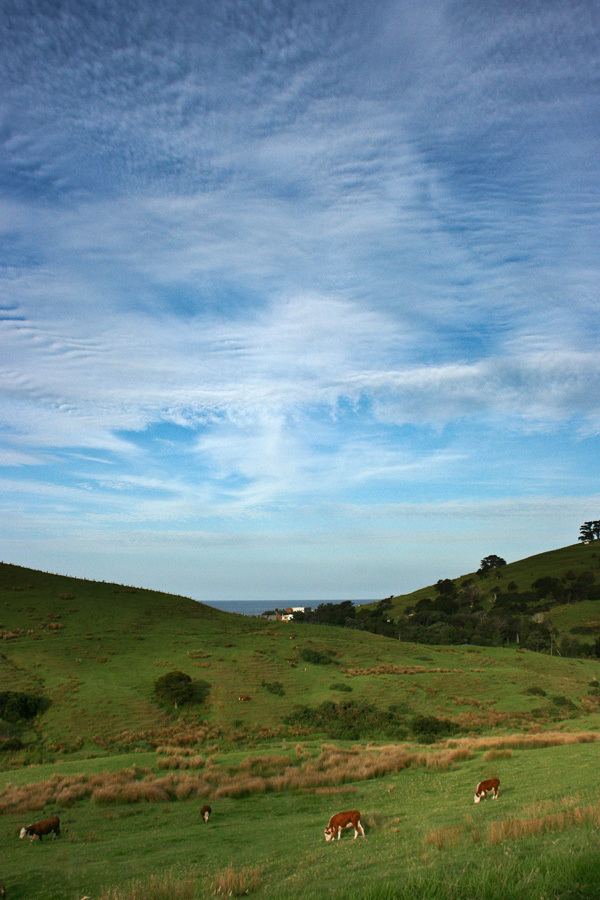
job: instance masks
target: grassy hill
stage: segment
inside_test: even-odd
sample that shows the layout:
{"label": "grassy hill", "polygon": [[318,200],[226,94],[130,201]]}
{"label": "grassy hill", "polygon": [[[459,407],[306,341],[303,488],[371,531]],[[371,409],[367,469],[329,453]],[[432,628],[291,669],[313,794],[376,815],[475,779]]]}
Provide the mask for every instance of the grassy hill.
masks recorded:
{"label": "grassy hill", "polygon": [[[0,679],[13,690],[34,692],[50,699],[50,708],[35,720],[35,730],[26,736],[30,744],[72,750],[109,743],[118,733],[167,728],[173,717],[153,700],[153,682],[167,671],[178,670],[210,684],[209,700],[190,717],[230,731],[268,732],[282,727],[282,720],[295,704],[313,705],[342,699],[368,702],[382,708],[394,702],[406,717],[417,715],[449,716],[465,727],[551,720],[561,713],[549,698],[564,696],[571,705],[564,708],[584,717],[593,707],[589,685],[596,663],[576,660],[549,660],[543,655],[499,648],[455,647],[422,647],[348,629],[264,622],[257,618],[223,613],[189,599],[114,585],[56,576],[4,564],[0,568],[1,648]],[[301,657],[308,648],[327,654],[332,661],[329,665],[314,665]],[[544,680],[545,696],[529,693]],[[250,695],[251,702],[239,702],[240,694]],[[268,690],[276,682],[280,693]]]}
{"label": "grassy hill", "polygon": [[[97,900],[177,900],[249,893],[260,898],[434,898],[589,897],[600,879],[597,832],[600,821],[600,792],[595,775],[600,734],[599,664],[596,660],[559,658],[512,648],[421,646],[346,628],[274,623],[223,613],[186,598],[115,585],[68,578],[4,564],[0,566],[0,690],[26,691],[49,698],[50,706],[19,732],[26,747],[0,754],[0,876],[10,900],[79,900],[84,894]],[[358,703],[345,724],[393,706],[407,736],[391,740],[374,725],[360,739],[330,738],[327,722],[316,728],[283,722],[298,703],[313,709],[327,701]],[[174,668],[211,684],[206,703],[170,712],[153,700],[153,681]],[[359,807],[367,826],[368,840],[326,845],[321,832],[332,811]],[[17,839],[19,827],[53,812],[61,816],[63,837],[31,844]],[[409,727],[418,715],[451,719],[455,733],[432,744],[417,742]],[[473,788],[481,777],[500,776],[502,799],[473,805]],[[208,800],[215,811],[208,826],[199,821],[199,807]],[[327,664],[304,660],[306,650],[318,652]],[[18,727],[0,720],[0,735]]]}
{"label": "grassy hill", "polygon": [[[579,576],[583,573],[593,573],[597,587],[600,583],[600,547],[593,544],[577,544],[535,555],[492,570],[482,579],[474,572],[452,579],[458,590],[468,582],[475,583],[489,607],[498,593],[506,590],[510,584],[519,592],[529,592],[537,580],[546,577],[562,579]],[[547,599],[551,606],[547,618],[561,634],[570,633],[573,628],[589,628],[587,635],[581,635],[581,640],[591,642],[600,632],[600,602],[585,600],[565,604],[554,601],[551,596]],[[396,617],[425,598],[435,597],[435,585],[429,585],[412,592],[392,597],[390,615]]]}

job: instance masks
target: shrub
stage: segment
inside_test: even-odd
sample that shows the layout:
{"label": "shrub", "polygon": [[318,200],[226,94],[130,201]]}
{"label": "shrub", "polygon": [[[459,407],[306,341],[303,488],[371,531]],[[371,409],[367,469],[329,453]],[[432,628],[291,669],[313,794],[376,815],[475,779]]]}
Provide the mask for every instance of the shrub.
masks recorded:
{"label": "shrub", "polygon": [[353,688],[349,685],[344,683],[333,683],[328,687],[332,690],[340,692],[352,692]]}
{"label": "shrub", "polygon": [[300,655],[303,660],[310,663],[324,665],[333,663],[334,661],[331,657],[330,653],[326,652],[326,653],[309,648],[303,648]]}
{"label": "shrub", "polygon": [[16,722],[33,719],[40,713],[46,710],[49,706],[50,702],[46,697],[20,692],[8,691],[0,692],[0,718],[4,719],[9,722]]}
{"label": "shrub", "polygon": [[424,743],[431,743],[448,736],[455,734],[459,729],[457,725],[452,721],[431,716],[416,716],[411,723],[411,730],[416,739]]}
{"label": "shrub", "polygon": [[536,686],[531,686],[525,690],[525,693],[536,696],[546,696],[546,692],[543,688]]}
{"label": "shrub", "polygon": [[572,700],[565,696],[561,695],[556,695],[551,698],[553,704],[556,706],[571,710],[573,710],[577,708],[576,704]]}
{"label": "shrub", "polygon": [[8,752],[15,751],[19,750],[23,748],[23,742],[19,738],[15,737],[10,737],[6,738],[0,738],[0,752]]}
{"label": "shrub", "polygon": [[278,681],[268,682],[263,680],[261,684],[262,687],[269,692],[276,695],[283,696],[285,693],[284,687],[282,683]]}
{"label": "shrub", "polygon": [[382,709],[364,701],[359,702],[348,700],[339,702],[325,701],[316,707],[298,706],[284,719],[285,724],[305,726],[335,738],[355,739],[377,735],[393,738],[406,738],[406,728],[402,719],[391,709]]}

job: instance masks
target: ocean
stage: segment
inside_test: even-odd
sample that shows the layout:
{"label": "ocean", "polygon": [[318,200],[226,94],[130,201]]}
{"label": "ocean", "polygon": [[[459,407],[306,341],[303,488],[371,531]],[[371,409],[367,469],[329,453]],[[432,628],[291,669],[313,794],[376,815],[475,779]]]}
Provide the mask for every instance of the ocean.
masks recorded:
{"label": "ocean", "polygon": [[[272,610],[276,607],[281,608],[295,606],[309,606],[314,609],[322,603],[340,603],[344,600],[305,600],[281,601],[275,604],[266,602],[246,601],[201,601],[208,605],[223,611],[253,616],[257,616],[267,610]],[[353,599],[351,602],[356,606],[374,602],[377,602],[373,599]]]}

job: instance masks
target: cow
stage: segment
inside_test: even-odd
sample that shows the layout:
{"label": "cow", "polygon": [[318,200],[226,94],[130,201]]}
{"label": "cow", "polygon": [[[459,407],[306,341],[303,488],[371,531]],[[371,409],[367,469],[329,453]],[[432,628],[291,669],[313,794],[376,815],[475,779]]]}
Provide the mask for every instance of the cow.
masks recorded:
{"label": "cow", "polygon": [[249,695],[245,695],[243,694],[238,697],[239,702],[247,702],[251,700],[251,698]]}
{"label": "cow", "polygon": [[500,782],[498,778],[492,778],[480,782],[477,786],[474,797],[474,803],[480,803],[481,799],[485,798],[488,792],[493,792],[493,799],[497,801],[499,794],[499,790]]}
{"label": "cow", "polygon": [[357,839],[359,832],[365,838],[365,832],[360,820],[360,812],[357,810],[351,810],[332,815],[324,831],[324,837],[327,842],[334,840],[337,834],[337,841],[341,836],[342,830],[352,827],[354,828],[354,839]]}
{"label": "cow", "polygon": [[31,841],[38,839],[42,840],[43,836],[53,832],[55,837],[60,836],[60,821],[57,815],[45,819],[21,828],[19,836],[22,839],[29,835]]}
{"label": "cow", "polygon": [[201,810],[201,816],[204,822],[207,823],[210,817],[212,810],[210,805],[204,805]]}

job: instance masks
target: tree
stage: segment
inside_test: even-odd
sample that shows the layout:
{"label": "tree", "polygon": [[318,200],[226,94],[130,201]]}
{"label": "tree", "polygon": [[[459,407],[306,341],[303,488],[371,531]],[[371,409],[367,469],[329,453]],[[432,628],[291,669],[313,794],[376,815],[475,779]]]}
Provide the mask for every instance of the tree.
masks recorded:
{"label": "tree", "polygon": [[481,560],[479,569],[477,575],[485,574],[495,568],[506,566],[506,561],[502,558],[494,554],[487,556]]}
{"label": "tree", "polygon": [[600,520],[591,520],[583,523],[580,527],[580,534],[577,540],[587,543],[596,540],[600,540]]}
{"label": "tree", "polygon": [[180,705],[194,701],[194,691],[191,677],[180,671],[171,671],[157,679],[154,685],[154,691],[155,695],[160,701],[176,708]]}

